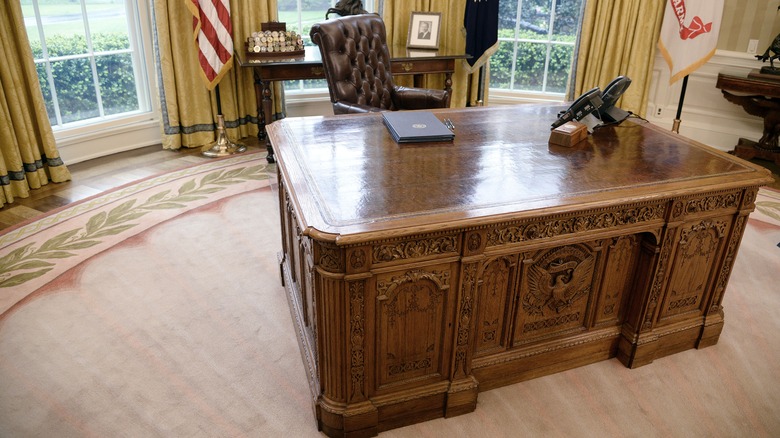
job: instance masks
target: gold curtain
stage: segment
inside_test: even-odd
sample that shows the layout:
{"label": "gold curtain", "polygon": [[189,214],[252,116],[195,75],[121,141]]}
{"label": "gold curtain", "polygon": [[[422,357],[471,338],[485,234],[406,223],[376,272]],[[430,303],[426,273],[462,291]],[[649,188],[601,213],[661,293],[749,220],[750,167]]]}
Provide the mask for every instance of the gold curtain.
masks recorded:
{"label": "gold curtain", "polygon": [[594,87],[605,87],[611,80],[620,75],[628,76],[633,82],[618,104],[624,109],[644,117],[646,109],[656,46],[659,36],[665,3],[663,0],[602,0],[598,1],[586,1],[576,67],[574,97]]}
{"label": "gold curtain", "polygon": [[[384,0],[382,16],[386,26],[388,37],[388,44],[395,47],[405,47],[407,42],[409,24],[412,12],[441,12],[442,16],[441,23],[439,44],[460,52],[465,51],[465,38],[464,17],[466,0],[447,1],[441,0]],[[472,79],[464,66],[464,61],[457,61],[455,72],[452,77],[452,90],[451,107],[465,107],[469,96],[473,96],[472,101],[476,100],[477,74],[472,75]],[[444,78],[439,75],[430,75],[426,80],[426,87],[431,88],[444,88]],[[395,76],[394,81],[401,85],[411,86],[411,79],[403,76]],[[487,85],[484,93],[487,95]]]}
{"label": "gold curtain", "polygon": [[[192,16],[186,5],[187,0],[154,0],[154,8],[159,68],[161,79],[159,86],[163,121],[163,148],[178,149],[182,147],[200,147],[216,141],[217,100],[215,91],[208,91],[202,78],[197,56],[197,48],[192,36]],[[220,102],[228,139],[235,140],[257,134],[257,106],[252,69],[240,67],[234,57],[234,65],[219,83]],[[254,31],[260,30],[260,23],[277,19],[277,0],[230,0],[231,19],[235,52],[244,53],[244,41]],[[280,113],[282,106],[281,84],[274,83],[274,114]]]}
{"label": "gold curtain", "polygon": [[47,114],[34,63],[34,59],[25,28],[20,1],[10,1],[0,14],[0,97],[0,112],[2,116],[0,123],[0,206],[13,202],[15,197],[24,198],[29,196],[30,189],[38,189],[50,181],[59,182],[70,180],[70,173],[62,161],[56,147],[54,136]]}

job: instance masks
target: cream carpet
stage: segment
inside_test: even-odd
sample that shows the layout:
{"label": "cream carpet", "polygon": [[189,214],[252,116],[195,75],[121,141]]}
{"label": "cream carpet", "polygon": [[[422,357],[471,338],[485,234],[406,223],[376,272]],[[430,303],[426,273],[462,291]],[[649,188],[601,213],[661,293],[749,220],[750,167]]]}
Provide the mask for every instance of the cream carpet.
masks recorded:
{"label": "cream carpet", "polygon": [[[0,234],[0,437],[318,437],[311,401],[276,260],[280,242],[276,200],[263,154],[247,154],[198,166],[129,185]],[[726,325],[718,345],[657,360],[648,366],[629,371],[615,359],[481,393],[476,412],[449,419],[440,419],[382,433],[379,437],[780,437],[780,241],[780,193],[761,190],[758,212],[752,215],[725,298]]]}

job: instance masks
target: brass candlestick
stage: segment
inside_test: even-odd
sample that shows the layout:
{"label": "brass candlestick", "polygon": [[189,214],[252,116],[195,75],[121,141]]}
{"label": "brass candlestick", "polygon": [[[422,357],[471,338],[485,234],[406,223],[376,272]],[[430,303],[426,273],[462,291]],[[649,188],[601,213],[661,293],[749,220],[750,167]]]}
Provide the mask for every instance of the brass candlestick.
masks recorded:
{"label": "brass candlestick", "polygon": [[209,157],[222,157],[238,153],[246,152],[246,146],[239,143],[234,143],[229,140],[225,132],[224,119],[223,114],[217,115],[218,123],[217,130],[218,134],[216,142],[210,145],[207,145],[202,148],[202,155]]}

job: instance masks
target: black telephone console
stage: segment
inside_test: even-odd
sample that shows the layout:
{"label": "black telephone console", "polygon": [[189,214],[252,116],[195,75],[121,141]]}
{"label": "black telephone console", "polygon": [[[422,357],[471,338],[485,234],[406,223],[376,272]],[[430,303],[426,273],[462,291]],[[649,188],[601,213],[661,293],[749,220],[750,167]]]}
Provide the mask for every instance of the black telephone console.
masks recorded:
{"label": "black telephone console", "polygon": [[615,106],[616,102],[632,82],[627,76],[617,76],[606,88],[603,93],[597,86],[578,97],[566,110],[559,113],[558,119],[551,125],[553,129],[573,120],[579,121],[587,126],[589,132],[593,132],[596,127],[606,123],[620,123],[631,114]]}

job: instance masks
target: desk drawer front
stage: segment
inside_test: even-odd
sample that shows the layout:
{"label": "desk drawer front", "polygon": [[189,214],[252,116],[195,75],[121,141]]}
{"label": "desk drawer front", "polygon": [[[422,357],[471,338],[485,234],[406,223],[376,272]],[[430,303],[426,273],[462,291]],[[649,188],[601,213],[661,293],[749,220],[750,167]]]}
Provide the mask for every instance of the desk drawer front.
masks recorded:
{"label": "desk drawer front", "polygon": [[377,390],[391,384],[398,384],[408,381],[418,382],[422,379],[442,380],[446,378],[446,344],[448,316],[452,314],[448,310],[452,301],[451,268],[449,263],[377,275],[376,281],[376,370]]}

